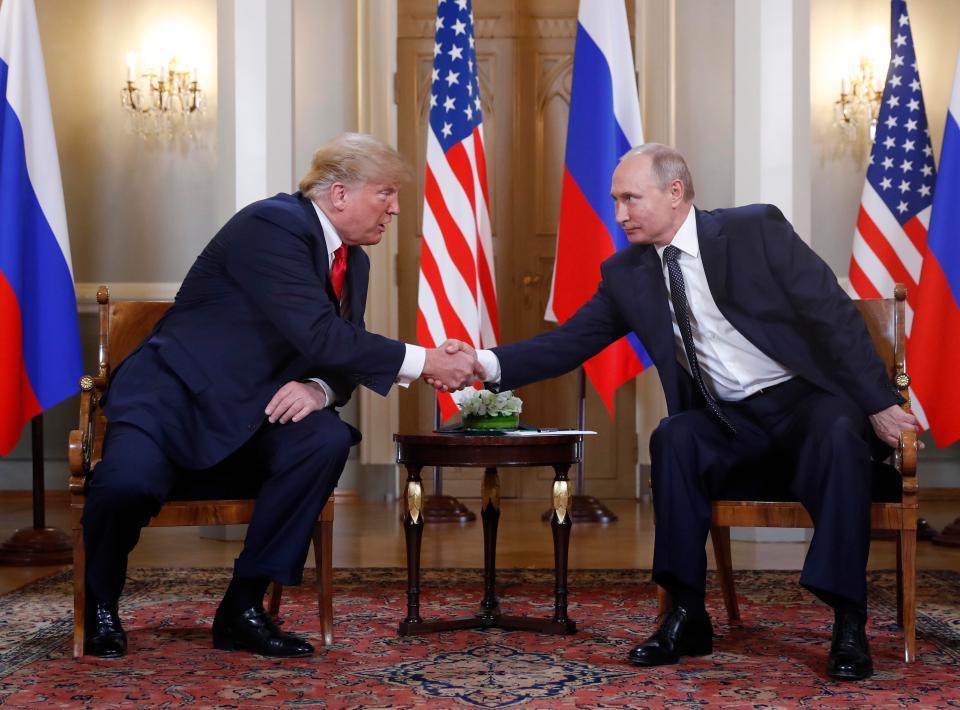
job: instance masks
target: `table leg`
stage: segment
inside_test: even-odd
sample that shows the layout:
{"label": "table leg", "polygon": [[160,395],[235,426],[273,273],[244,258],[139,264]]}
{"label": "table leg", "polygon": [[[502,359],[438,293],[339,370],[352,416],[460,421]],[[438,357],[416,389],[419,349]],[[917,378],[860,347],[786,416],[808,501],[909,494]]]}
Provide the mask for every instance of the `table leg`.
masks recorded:
{"label": "table leg", "polygon": [[575,624],[567,615],[567,582],[569,541],[572,524],[572,517],[570,507],[572,503],[571,485],[567,478],[569,465],[554,465],[555,473],[552,498],[554,511],[550,521],[553,534],[555,565],[555,603],[554,624],[567,626],[571,632],[575,630]]}
{"label": "table leg", "polygon": [[496,548],[498,525],[500,514],[500,484],[497,468],[485,468],[481,491],[482,499],[482,506],[481,515],[483,526],[484,550],[484,597],[481,603],[479,617],[482,622],[490,622],[500,615],[500,610],[495,588],[496,570]]}
{"label": "table leg", "polygon": [[420,584],[420,556],[422,535],[424,522],[423,511],[423,488],[420,476],[421,466],[408,465],[404,502],[405,515],[403,520],[407,554],[408,579],[407,596],[408,616],[399,624],[399,633],[406,636],[410,626],[422,623],[419,606]]}

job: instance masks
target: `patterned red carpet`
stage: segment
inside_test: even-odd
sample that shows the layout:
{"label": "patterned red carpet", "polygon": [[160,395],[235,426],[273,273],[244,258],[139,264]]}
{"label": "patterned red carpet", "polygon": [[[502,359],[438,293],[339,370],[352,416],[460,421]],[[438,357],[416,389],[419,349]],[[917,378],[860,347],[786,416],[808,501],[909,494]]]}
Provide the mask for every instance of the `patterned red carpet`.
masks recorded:
{"label": "patterned red carpet", "polygon": [[[744,625],[728,627],[717,593],[708,597],[719,636],[713,655],[655,669],[635,669],[622,661],[630,647],[649,632],[655,608],[654,588],[643,573],[576,571],[571,574],[571,616],[579,622],[579,633],[565,637],[490,630],[450,632],[427,637],[399,638],[395,628],[405,609],[405,577],[402,570],[339,570],[335,580],[336,644],[311,658],[282,661],[211,649],[209,627],[215,607],[229,576],[227,570],[133,570],[121,612],[129,634],[131,655],[118,661],[70,658],[70,586],[65,573],[0,598],[0,705],[67,708],[146,707],[436,707],[440,708],[681,707],[766,708],[825,707],[959,707],[960,699],[960,575],[952,572],[923,572],[919,582],[919,662],[909,667],[901,662],[901,637],[896,626],[892,572],[871,575],[871,637],[876,673],[868,682],[836,684],[823,675],[832,617],[796,584],[796,572],[747,572],[737,575]],[[481,572],[425,570],[423,598],[424,618],[472,612],[480,596]],[[551,574],[545,571],[503,571],[501,601],[505,613],[548,615],[552,598]],[[319,633],[311,586],[286,591],[282,613],[286,628],[316,639]]]}

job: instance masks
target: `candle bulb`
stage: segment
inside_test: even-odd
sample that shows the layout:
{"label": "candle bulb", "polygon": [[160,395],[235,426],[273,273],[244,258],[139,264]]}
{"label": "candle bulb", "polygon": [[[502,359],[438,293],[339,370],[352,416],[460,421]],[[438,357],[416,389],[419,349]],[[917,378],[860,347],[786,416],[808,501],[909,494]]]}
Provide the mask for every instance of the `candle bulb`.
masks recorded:
{"label": "candle bulb", "polygon": [[127,55],[127,79],[129,83],[135,81],[136,56],[135,52],[131,51]]}
{"label": "candle bulb", "polygon": [[846,83],[846,79],[841,79],[841,94],[844,95],[847,93]]}

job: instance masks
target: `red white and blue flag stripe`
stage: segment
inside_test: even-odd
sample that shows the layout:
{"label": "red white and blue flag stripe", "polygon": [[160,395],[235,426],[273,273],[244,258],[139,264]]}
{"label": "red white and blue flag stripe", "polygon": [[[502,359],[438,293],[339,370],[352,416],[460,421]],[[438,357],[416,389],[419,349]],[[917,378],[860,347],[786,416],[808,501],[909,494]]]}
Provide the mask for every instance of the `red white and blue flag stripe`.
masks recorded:
{"label": "red white and blue flag stripe", "polygon": [[925,256],[919,283],[913,328],[907,354],[913,390],[923,405],[929,428],[937,444],[944,447],[960,439],[960,380],[956,376],[960,353],[960,55],[958,57],[944,134]]}
{"label": "red white and blue flag stripe", "polygon": [[[927,248],[928,230],[936,176],[920,81],[905,0],[891,0],[891,57],[886,77],[874,140],[858,215],[849,273],[851,295],[860,298],[890,298],[897,282],[907,286],[906,322],[907,355],[910,359],[912,330],[918,301],[918,285]],[[923,427],[927,428],[926,403],[913,391],[911,395],[914,412]]]}
{"label": "red white and blue flag stripe", "polygon": [[[564,322],[594,294],[600,282],[600,263],[616,251],[629,245],[626,236],[615,218],[614,205],[609,195],[612,175],[620,157],[632,147],[643,144],[642,124],[624,0],[581,0],[579,8],[557,245],[557,252],[546,319]],[[613,398],[615,390],[652,363],[636,334],[630,333],[585,363],[586,374],[613,416]]]}
{"label": "red white and blue flag stripe", "polygon": [[[417,338],[423,347],[436,347],[449,338],[456,338],[479,348],[491,348],[498,342],[498,325],[488,187],[471,0],[439,0],[437,11],[427,147],[427,160],[424,190],[423,233],[418,294]],[[438,393],[441,415],[445,420],[458,411],[451,394]]]}
{"label": "red white and blue flag stripe", "polygon": [[32,0],[4,0],[0,6],[0,335],[0,455],[10,453],[27,421],[76,392],[81,371],[80,346],[77,313],[61,180],[35,10]]}

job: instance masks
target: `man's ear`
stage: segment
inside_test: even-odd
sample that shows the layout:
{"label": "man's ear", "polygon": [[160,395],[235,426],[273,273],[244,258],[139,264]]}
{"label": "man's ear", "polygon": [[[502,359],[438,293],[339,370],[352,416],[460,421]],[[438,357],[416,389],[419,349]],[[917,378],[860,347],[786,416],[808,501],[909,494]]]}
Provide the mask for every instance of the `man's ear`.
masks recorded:
{"label": "man's ear", "polygon": [[329,187],[329,196],[331,203],[335,208],[340,210],[344,209],[346,202],[346,188],[343,183],[335,182]]}
{"label": "man's ear", "polygon": [[670,194],[672,199],[676,205],[683,201],[684,193],[683,184],[681,180],[677,179],[670,182]]}

